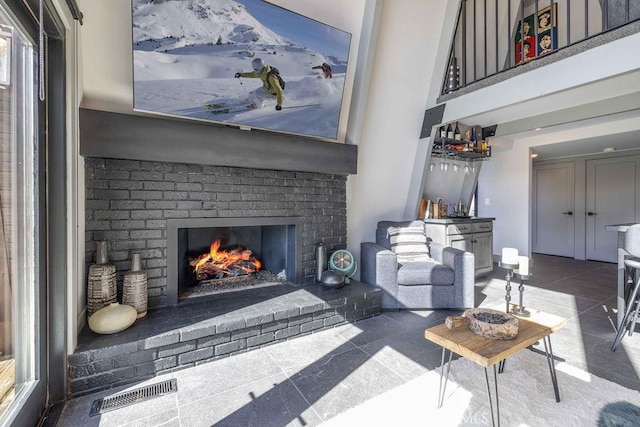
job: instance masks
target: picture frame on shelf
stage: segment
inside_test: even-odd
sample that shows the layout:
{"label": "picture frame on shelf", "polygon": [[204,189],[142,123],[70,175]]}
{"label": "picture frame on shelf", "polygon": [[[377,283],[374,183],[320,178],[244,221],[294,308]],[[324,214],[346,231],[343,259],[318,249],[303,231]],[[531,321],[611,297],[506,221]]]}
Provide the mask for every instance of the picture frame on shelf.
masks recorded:
{"label": "picture frame on shelf", "polygon": [[519,21],[516,28],[514,40],[515,65],[519,65],[532,59],[554,51],[558,49],[557,34],[557,3],[553,3],[553,13],[550,6],[539,10],[536,17],[532,14]]}

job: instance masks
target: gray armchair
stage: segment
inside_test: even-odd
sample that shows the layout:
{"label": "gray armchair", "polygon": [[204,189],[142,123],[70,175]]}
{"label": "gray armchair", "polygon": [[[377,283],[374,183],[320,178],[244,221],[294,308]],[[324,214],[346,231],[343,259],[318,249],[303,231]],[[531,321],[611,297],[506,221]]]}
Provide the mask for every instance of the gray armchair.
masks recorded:
{"label": "gray armchair", "polygon": [[[421,252],[416,258],[404,257],[398,247],[397,242],[390,239],[390,230],[412,229],[424,232],[424,221],[417,220],[404,222],[382,221],[378,223],[376,233],[376,242],[366,242],[361,244],[361,280],[366,283],[381,288],[384,292],[381,306],[385,309],[402,309],[471,308],[475,306],[474,295],[475,268],[473,254],[437,243],[428,240],[428,236],[418,236],[424,239],[410,242],[411,247]],[[421,249],[425,244],[424,252],[428,252],[428,256],[422,254]]]}

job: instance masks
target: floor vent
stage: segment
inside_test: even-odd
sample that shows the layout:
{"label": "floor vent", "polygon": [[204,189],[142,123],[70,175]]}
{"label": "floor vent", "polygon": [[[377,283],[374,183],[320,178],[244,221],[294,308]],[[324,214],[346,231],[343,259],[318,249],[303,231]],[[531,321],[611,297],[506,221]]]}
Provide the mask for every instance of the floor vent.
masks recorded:
{"label": "floor vent", "polygon": [[163,382],[150,385],[133,390],[125,392],[112,396],[96,400],[92,404],[89,416],[93,416],[97,415],[131,405],[157,397],[172,393],[177,391],[177,381],[175,378]]}

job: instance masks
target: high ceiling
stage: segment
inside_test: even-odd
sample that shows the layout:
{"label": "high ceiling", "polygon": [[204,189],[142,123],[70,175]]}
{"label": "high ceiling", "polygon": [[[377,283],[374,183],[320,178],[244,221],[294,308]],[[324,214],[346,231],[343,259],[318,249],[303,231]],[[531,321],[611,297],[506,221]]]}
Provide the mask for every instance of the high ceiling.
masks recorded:
{"label": "high ceiling", "polygon": [[583,155],[603,153],[607,149],[613,148],[616,151],[620,151],[636,149],[640,149],[640,130],[590,138],[579,140],[545,145],[536,147],[533,149],[538,155],[537,160]]}
{"label": "high ceiling", "polygon": [[509,140],[526,142],[537,155],[536,160],[543,160],[566,157],[599,154],[612,151],[640,150],[640,108],[620,113],[605,115],[589,119],[565,123],[558,125],[539,128],[522,132],[515,132],[507,136]]}

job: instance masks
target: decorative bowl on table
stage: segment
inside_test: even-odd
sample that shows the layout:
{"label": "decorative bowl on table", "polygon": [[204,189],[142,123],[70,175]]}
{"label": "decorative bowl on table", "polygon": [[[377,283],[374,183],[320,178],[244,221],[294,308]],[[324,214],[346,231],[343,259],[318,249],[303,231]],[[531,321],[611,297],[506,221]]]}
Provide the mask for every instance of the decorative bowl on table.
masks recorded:
{"label": "decorative bowl on table", "polygon": [[464,313],[464,317],[468,318],[469,322],[469,329],[475,333],[486,338],[508,340],[513,339],[517,336],[519,327],[519,321],[515,316],[501,311],[484,308],[467,309]]}

